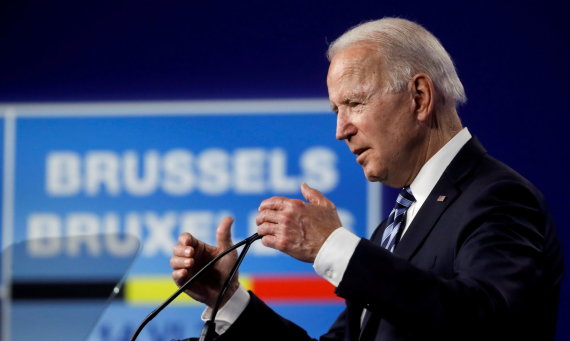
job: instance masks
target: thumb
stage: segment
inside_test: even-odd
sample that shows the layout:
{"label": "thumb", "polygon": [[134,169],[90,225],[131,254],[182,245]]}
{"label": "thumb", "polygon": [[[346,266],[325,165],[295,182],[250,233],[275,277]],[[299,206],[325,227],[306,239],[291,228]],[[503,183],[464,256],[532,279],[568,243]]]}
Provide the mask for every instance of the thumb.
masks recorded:
{"label": "thumb", "polygon": [[301,190],[302,194],[306,200],[312,204],[319,206],[326,207],[334,208],[336,206],[319,191],[309,186],[304,182],[301,186]]}
{"label": "thumb", "polygon": [[225,250],[233,245],[231,238],[231,227],[234,221],[233,217],[224,217],[220,222],[217,229],[216,234],[216,239],[217,243],[220,248]]}

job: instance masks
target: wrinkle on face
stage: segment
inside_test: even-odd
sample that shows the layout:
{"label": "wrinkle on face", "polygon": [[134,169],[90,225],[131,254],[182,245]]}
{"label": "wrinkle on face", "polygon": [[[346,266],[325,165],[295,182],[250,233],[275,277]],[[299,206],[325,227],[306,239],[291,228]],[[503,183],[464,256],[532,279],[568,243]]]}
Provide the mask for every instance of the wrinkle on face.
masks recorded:
{"label": "wrinkle on face", "polygon": [[379,181],[391,186],[398,186],[410,177],[407,170],[413,169],[412,163],[416,156],[417,128],[412,105],[413,99],[408,92],[390,93],[383,91],[384,86],[383,61],[377,50],[372,50],[367,45],[357,45],[340,51],[333,59],[330,66],[327,81],[331,106],[337,114],[337,138],[344,140],[356,157],[356,161],[361,165],[368,180]]}
{"label": "wrinkle on face", "polygon": [[376,97],[384,94],[383,89],[385,82],[382,72],[384,60],[383,59],[375,46],[369,43],[359,43],[350,48],[340,51],[335,57],[331,63],[327,77],[327,85],[329,89],[329,95],[333,111],[337,112],[340,107],[348,107],[355,102],[362,104],[366,104]]}
{"label": "wrinkle on face", "polygon": [[327,77],[327,85],[331,107],[337,115],[336,139],[344,140],[360,165],[369,181],[379,181],[391,187],[402,187],[410,184],[424,164],[460,130],[462,126],[454,106],[442,106],[437,103],[438,93],[428,75],[420,73],[408,80],[406,88],[396,92],[386,90],[388,68],[381,54],[381,47],[368,43],[358,43],[338,51],[332,59]]}

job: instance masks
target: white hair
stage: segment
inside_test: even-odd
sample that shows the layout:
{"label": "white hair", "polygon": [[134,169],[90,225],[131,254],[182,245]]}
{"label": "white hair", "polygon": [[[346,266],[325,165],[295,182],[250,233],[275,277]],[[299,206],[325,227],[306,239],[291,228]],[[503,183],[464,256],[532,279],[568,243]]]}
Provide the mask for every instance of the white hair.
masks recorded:
{"label": "white hair", "polygon": [[378,50],[388,68],[386,72],[387,79],[385,84],[387,92],[398,92],[405,89],[409,80],[416,74],[423,73],[428,75],[445,100],[452,100],[458,105],[466,102],[466,97],[463,86],[457,75],[454,65],[449,55],[436,37],[419,24],[404,19],[388,17],[363,23],[350,29],[329,45],[327,56],[330,62],[338,52],[343,49],[358,43],[372,43],[378,46]]}

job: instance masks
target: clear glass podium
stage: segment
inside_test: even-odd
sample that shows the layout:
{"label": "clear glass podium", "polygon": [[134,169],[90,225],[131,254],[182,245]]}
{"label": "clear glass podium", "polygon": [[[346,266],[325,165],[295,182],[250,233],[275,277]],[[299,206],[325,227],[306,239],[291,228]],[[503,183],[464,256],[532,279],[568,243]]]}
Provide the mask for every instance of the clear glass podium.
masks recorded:
{"label": "clear glass podium", "polygon": [[83,235],[74,237],[33,239],[16,243],[2,251],[0,306],[1,326],[0,341],[30,341],[34,340],[51,341],[86,341],[99,318],[113,298],[122,294],[121,287],[127,272],[139,252],[140,244],[136,237],[124,235]]}

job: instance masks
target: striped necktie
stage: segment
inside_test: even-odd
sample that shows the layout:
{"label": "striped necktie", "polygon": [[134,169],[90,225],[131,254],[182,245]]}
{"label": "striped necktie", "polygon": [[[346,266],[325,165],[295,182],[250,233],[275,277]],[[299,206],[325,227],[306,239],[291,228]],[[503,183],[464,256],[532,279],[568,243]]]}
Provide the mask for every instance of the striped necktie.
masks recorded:
{"label": "striped necktie", "polygon": [[384,231],[381,241],[381,246],[390,251],[392,253],[400,238],[405,225],[406,213],[409,208],[415,200],[414,196],[413,196],[409,187],[404,187],[398,196],[394,207],[390,214],[387,222],[387,226]]}
{"label": "striped necktie", "polygon": [[[404,187],[397,198],[396,203],[387,220],[387,226],[384,231],[381,241],[381,246],[393,253],[395,247],[399,240],[405,226],[406,212],[415,200],[409,187]],[[366,340],[372,335],[364,336],[373,332],[373,329],[378,325],[379,319],[378,315],[371,320],[371,312],[364,308],[361,321],[361,332],[358,340]]]}

